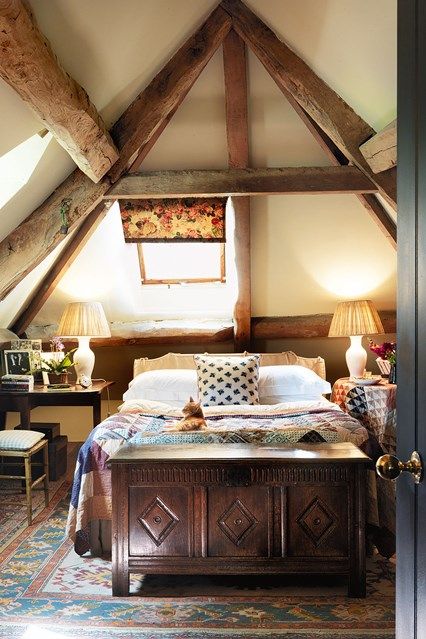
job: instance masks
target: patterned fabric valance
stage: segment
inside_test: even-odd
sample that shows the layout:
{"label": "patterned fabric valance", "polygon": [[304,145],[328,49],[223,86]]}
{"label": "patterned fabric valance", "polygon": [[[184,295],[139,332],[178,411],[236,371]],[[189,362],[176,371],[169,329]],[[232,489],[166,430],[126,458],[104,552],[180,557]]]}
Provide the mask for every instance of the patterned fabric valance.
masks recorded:
{"label": "patterned fabric valance", "polygon": [[121,215],[125,242],[193,241],[204,242],[212,241],[217,242],[225,242],[225,218],[226,198],[186,198],[182,199],[155,199],[120,201]]}

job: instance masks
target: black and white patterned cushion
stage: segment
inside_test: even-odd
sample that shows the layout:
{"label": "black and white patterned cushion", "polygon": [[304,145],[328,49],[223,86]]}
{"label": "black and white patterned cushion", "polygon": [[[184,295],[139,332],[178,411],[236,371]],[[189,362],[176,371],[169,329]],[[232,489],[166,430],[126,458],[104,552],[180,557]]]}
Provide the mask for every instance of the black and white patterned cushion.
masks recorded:
{"label": "black and white patterned cushion", "polygon": [[210,406],[240,404],[248,404],[253,405],[259,403],[258,388],[259,367],[260,355],[252,355],[245,357],[216,357],[204,355],[194,355],[197,372],[199,398],[203,406]]}

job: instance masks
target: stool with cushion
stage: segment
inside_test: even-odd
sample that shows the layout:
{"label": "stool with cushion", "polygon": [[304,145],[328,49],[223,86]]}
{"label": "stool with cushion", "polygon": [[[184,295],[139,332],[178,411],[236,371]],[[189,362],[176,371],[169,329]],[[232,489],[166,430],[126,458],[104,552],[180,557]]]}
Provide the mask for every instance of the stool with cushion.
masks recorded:
{"label": "stool with cushion", "polygon": [[[32,489],[42,481],[44,485],[45,505],[48,506],[49,500],[48,475],[48,442],[43,433],[27,430],[18,431],[14,430],[5,430],[0,432],[0,458],[19,458],[23,459],[25,472],[24,475],[10,474],[0,474],[0,479],[6,479],[14,480],[18,479],[25,480],[28,525],[32,524]],[[33,481],[31,469],[31,459],[34,454],[43,449],[43,471],[42,475]],[[16,466],[16,463],[3,461],[2,466]]]}

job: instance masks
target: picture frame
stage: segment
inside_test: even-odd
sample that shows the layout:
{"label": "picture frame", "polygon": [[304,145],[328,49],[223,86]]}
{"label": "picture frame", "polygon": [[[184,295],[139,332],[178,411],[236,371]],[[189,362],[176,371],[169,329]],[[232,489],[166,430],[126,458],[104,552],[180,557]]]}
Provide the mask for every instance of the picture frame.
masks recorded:
{"label": "picture frame", "polygon": [[12,349],[10,350],[4,350],[4,356],[5,370],[7,375],[27,375],[31,374],[32,364],[32,350],[18,350]]}
{"label": "picture frame", "polygon": [[11,341],[11,350],[27,350],[40,351],[41,353],[42,347],[42,339],[18,339]]}

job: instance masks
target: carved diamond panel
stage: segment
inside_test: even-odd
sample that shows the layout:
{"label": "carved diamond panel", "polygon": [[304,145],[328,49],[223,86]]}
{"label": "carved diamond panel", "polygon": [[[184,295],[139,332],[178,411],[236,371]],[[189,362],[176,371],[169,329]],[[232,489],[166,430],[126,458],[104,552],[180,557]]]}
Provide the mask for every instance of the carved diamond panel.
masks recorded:
{"label": "carved diamond panel", "polygon": [[236,499],[222,515],[218,518],[218,526],[227,537],[238,547],[246,537],[251,533],[258,523],[257,519],[239,499]]}
{"label": "carved diamond panel", "polygon": [[297,519],[297,522],[306,534],[316,546],[319,546],[335,527],[337,523],[337,517],[317,496],[308,506]]}
{"label": "carved diamond panel", "polygon": [[173,512],[159,497],[156,497],[145,509],[142,514],[137,518],[139,522],[157,546],[160,546],[179,522],[179,518]]}

